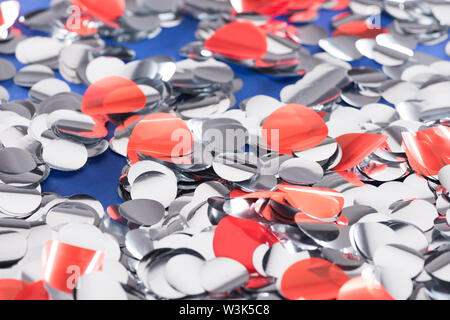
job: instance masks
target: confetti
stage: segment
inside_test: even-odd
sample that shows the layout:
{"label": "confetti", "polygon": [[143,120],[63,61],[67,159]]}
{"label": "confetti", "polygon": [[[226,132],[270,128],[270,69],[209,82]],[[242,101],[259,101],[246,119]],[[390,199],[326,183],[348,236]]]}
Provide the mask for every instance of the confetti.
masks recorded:
{"label": "confetti", "polygon": [[[450,201],[449,62],[419,51],[448,39],[448,1],[408,1],[407,7],[398,1],[365,0],[323,1],[178,0],[150,1],[113,0],[105,7],[96,0],[53,1],[50,7],[19,15],[19,1],[3,1],[0,8],[0,78],[0,140],[0,300],[35,300],[282,299],[293,300],[448,300],[450,292]],[[65,171],[63,178],[83,168],[91,161],[108,167],[101,154],[113,152],[126,163],[117,173],[117,194],[123,201],[105,204],[87,194],[64,196],[46,191],[43,181],[52,179],[51,172]],[[190,43],[178,43],[180,57],[135,52],[128,43],[154,38],[166,40],[162,29],[179,26],[186,14],[200,20]],[[277,97],[264,92],[242,99],[243,90],[266,77],[277,85]],[[332,14],[330,32],[317,22],[325,11]],[[28,94],[27,100],[15,99],[10,86],[18,86]],[[239,78],[243,66],[252,76],[252,84]],[[442,46],[443,54],[449,54],[449,44]],[[83,95],[71,91],[79,87]]]}

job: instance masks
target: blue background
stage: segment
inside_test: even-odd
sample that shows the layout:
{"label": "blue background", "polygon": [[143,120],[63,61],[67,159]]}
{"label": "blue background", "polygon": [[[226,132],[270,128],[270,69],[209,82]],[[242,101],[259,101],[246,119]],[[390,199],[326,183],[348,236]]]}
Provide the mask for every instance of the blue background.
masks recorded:
{"label": "blue background", "polygon": [[[122,157],[109,150],[101,155],[91,159],[85,167],[80,170],[72,172],[65,172],[52,170],[48,179],[42,183],[42,191],[53,192],[66,196],[78,193],[84,193],[89,194],[101,201],[104,207],[122,202],[117,193],[118,180],[120,176],[122,167],[126,164],[126,160]],[[178,50],[184,45],[195,40],[194,35],[198,21],[187,15],[178,27],[164,29],[156,38],[135,43],[127,44],[122,44],[136,51],[136,60],[156,55],[168,55],[177,60],[183,59],[178,54]],[[280,90],[285,86],[298,80],[298,78],[278,78],[256,73],[240,66],[232,65],[236,75],[242,79],[244,83],[243,89],[236,94],[237,104],[241,101],[254,95],[263,94],[278,98]],[[28,98],[28,90],[15,85],[12,80],[0,82],[10,93],[10,100],[24,99]],[[35,10],[49,7],[49,0],[20,0],[22,14]],[[419,45],[416,50],[424,52],[443,59],[448,59],[445,53],[445,47],[446,41],[434,46],[427,46]],[[320,10],[320,20],[313,22],[327,29],[330,36],[332,31],[330,21],[333,16],[346,10],[338,11]],[[355,66],[366,66],[379,67],[381,66],[366,58],[351,62]],[[83,94],[86,89],[86,85],[76,85],[69,83],[72,91]],[[12,56],[0,55],[0,56],[9,60],[19,69],[24,66]],[[17,23],[18,27],[28,36],[43,34],[22,27]],[[383,15],[381,21],[383,27],[391,22],[389,17]],[[313,53],[321,50],[316,46],[306,46]],[[108,140],[113,132],[113,126],[108,124],[109,133]],[[108,44],[113,44],[116,42],[106,39]],[[56,77],[61,78],[58,72]]]}

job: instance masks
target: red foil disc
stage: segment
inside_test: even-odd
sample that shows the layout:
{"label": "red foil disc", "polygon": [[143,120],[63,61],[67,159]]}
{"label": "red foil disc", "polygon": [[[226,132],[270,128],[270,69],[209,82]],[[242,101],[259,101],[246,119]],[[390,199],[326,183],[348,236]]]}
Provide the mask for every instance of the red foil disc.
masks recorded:
{"label": "red foil disc", "polygon": [[191,153],[193,145],[193,137],[185,121],[173,115],[166,113],[155,113],[147,116],[138,122],[131,133],[127,149],[127,154],[133,164],[139,160],[137,153],[148,155],[168,162],[185,163],[189,163],[190,158],[183,157]]}
{"label": "red foil disc", "polygon": [[252,260],[255,249],[262,244],[266,244],[270,246],[279,241],[278,240],[269,229],[258,223],[253,221],[229,216],[225,216],[218,224],[215,230],[213,242],[213,246],[216,257],[227,257],[236,260],[245,266],[250,273],[256,271]]}
{"label": "red foil disc", "polygon": [[319,258],[310,258],[296,262],[291,265],[284,273],[279,284],[281,294],[286,298],[290,300],[327,300],[336,299],[340,288],[349,278],[339,267],[326,260]]}
{"label": "red foil disc", "polygon": [[69,0],[74,4],[80,7],[81,10],[95,17],[100,20],[105,21],[112,21],[118,18],[124,14],[125,10],[125,0],[108,0],[107,5],[105,2],[96,0]]}
{"label": "red foil disc", "polygon": [[331,9],[334,10],[341,10],[347,8],[349,5],[350,0],[334,0],[335,4]]}
{"label": "red foil disc", "polygon": [[14,300],[19,293],[28,286],[28,282],[20,280],[14,279],[0,279],[0,300]]}
{"label": "red foil disc", "polygon": [[374,25],[369,24],[365,21],[351,21],[341,25],[335,29],[332,35],[334,37],[346,35],[351,35],[355,36],[359,38],[369,38],[374,39],[378,35],[384,33],[388,33],[388,30],[384,28],[378,28]]}
{"label": "red foil disc", "polygon": [[287,194],[286,195],[285,199],[289,204],[298,209],[303,213],[308,215],[313,218],[321,220],[331,220],[337,217],[342,210],[344,203],[344,198],[342,194],[332,189],[308,187],[297,186],[293,185],[286,185],[278,185],[279,190]]}
{"label": "red foil disc", "polygon": [[299,104],[288,104],[277,109],[265,119],[262,128],[262,137],[264,140],[273,151],[277,151],[282,154],[291,154],[295,151],[301,151],[309,149],[318,145],[328,136],[328,128],[323,120],[317,112],[310,108]]}
{"label": "red foil disc", "polygon": [[414,133],[410,132],[402,132],[403,142],[402,146],[406,153],[410,166],[419,174],[427,176],[437,175],[440,169],[450,163],[450,128],[445,126],[437,126]]}
{"label": "red foil disc", "polygon": [[61,291],[70,293],[73,291],[76,281],[84,274],[90,272],[97,271],[101,269],[104,257],[104,253],[100,251],[96,251],[84,248],[78,247],[63,243],[57,240],[50,240],[45,243],[42,254],[43,272],[43,281],[52,287]]}
{"label": "red foil disc", "polygon": [[87,89],[83,97],[81,109],[83,113],[91,115],[98,115],[124,113],[135,111],[143,108],[146,103],[146,98],[142,90],[138,87],[136,83],[128,79],[118,76],[107,76],[90,85]]}
{"label": "red foil disc", "polygon": [[335,139],[341,148],[343,153],[342,158],[340,162],[333,170],[337,171],[348,170],[354,167],[362,161],[379,147],[386,141],[388,137],[384,135],[368,133],[350,133],[339,136]]}
{"label": "red foil disc", "polygon": [[261,14],[265,14],[274,15],[279,12],[284,10],[289,4],[290,0],[230,0],[231,3],[235,11],[239,13],[246,12],[257,12]]}
{"label": "red foil disc", "polygon": [[215,32],[210,38],[205,41],[204,46],[208,50],[233,58],[246,60],[247,59],[258,59],[265,55],[267,51],[267,41],[266,34],[258,27],[248,21],[235,21],[224,26],[215,31]]}
{"label": "red foil disc", "polygon": [[387,291],[379,282],[374,279],[367,279],[360,276],[351,279],[344,284],[340,289],[338,293],[337,299],[340,300],[394,300],[393,298]]}
{"label": "red foil disc", "polygon": [[45,287],[44,286],[44,282],[42,281],[38,281],[32,283],[28,285],[21,291],[18,294],[15,298],[15,300],[49,300],[50,298],[49,294]]}

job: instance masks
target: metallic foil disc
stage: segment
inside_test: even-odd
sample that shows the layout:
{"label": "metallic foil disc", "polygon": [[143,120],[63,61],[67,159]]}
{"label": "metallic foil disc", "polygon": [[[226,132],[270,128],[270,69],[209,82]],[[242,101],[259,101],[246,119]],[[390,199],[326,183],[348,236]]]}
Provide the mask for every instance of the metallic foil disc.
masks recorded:
{"label": "metallic foil disc", "polygon": [[86,147],[82,144],[63,139],[46,140],[47,139],[43,141],[43,151],[42,156],[45,162],[53,168],[58,170],[69,171],[77,170],[81,168],[86,164],[88,157],[88,153]]}
{"label": "metallic foil disc", "polygon": [[20,86],[27,87],[31,87],[35,84],[41,80],[54,77],[54,73],[51,68],[45,65],[37,64],[32,64],[26,66],[22,68],[15,74],[14,79],[14,83]]}
{"label": "metallic foil disc", "polygon": [[280,166],[279,170],[279,174],[280,178],[289,183],[295,184],[306,185],[310,185],[315,183],[319,181],[323,176],[323,170],[321,166],[316,162],[299,158],[294,158],[286,161]]}
{"label": "metallic foil disc", "polygon": [[40,102],[47,98],[51,97],[58,94],[67,92],[71,92],[71,90],[67,83],[58,79],[50,78],[45,79],[41,80],[34,84],[31,88],[29,92],[29,97],[35,101]]}
{"label": "metallic foil disc", "polygon": [[35,36],[37,37],[31,37],[19,42],[16,49],[15,54],[18,61],[24,64],[31,64],[35,63],[48,65],[52,67],[53,60],[57,60],[60,52],[63,46],[61,42],[56,39],[47,37]]}
{"label": "metallic foil disc", "polygon": [[129,220],[134,223],[141,225],[149,226],[154,224],[160,221],[164,214],[164,207],[158,202],[153,200],[143,199],[138,199],[125,202],[119,206],[119,212],[125,219]]}
{"label": "metallic foil disc", "polygon": [[333,56],[342,60],[347,61],[353,61],[358,59],[363,56],[357,51],[355,44],[358,38],[351,36],[340,36],[338,37],[323,39],[319,40],[319,46],[328,53]]}
{"label": "metallic foil disc", "polygon": [[111,276],[105,272],[97,271],[83,275],[77,282],[78,289],[76,290],[75,295],[76,300],[127,300],[127,295],[125,291],[121,285]]}
{"label": "metallic foil disc", "polygon": [[379,223],[375,222],[366,222],[364,223],[357,223],[352,226],[350,230],[350,238],[352,245],[352,247],[364,257],[367,259],[372,260],[375,253],[378,248],[383,246],[387,244],[395,243],[396,239],[396,236],[394,231],[388,227]]}
{"label": "metallic foil disc", "polygon": [[0,81],[8,80],[14,77],[16,73],[16,69],[14,65],[9,61],[5,59],[0,59],[0,71],[1,69],[0,76]]}
{"label": "metallic foil disc", "polygon": [[224,257],[220,257],[207,261],[200,269],[200,283],[205,290],[209,292],[227,292],[237,288],[244,284],[248,280],[249,276],[247,270],[237,261]]}

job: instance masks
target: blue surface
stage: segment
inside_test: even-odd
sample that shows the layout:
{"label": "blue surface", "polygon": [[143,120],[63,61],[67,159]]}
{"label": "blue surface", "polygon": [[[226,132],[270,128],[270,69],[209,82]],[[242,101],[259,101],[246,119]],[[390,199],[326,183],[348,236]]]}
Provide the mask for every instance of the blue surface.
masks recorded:
{"label": "blue surface", "polygon": [[[101,201],[104,207],[122,202],[117,193],[118,179],[126,162],[124,158],[109,150],[103,154],[90,160],[83,169],[73,172],[65,172],[52,170],[48,179],[42,183],[42,191],[54,192],[67,196],[78,193],[84,193],[89,194]],[[179,48],[188,43],[195,40],[194,35],[197,25],[197,21],[188,15],[178,27],[164,29],[156,38],[135,43],[123,45],[136,50],[136,60],[156,55],[168,55],[177,60],[183,59],[178,54]],[[278,98],[280,90],[285,86],[295,82],[299,78],[278,78],[256,73],[240,66],[232,65],[236,75],[244,81],[243,89],[236,94],[237,104],[241,101],[254,95],[263,94]],[[24,99],[28,98],[28,90],[14,85],[13,80],[0,82],[9,91],[11,100]],[[49,7],[49,0],[20,0],[22,14],[38,9]],[[443,59],[448,59],[445,53],[445,42],[438,45],[432,46],[419,45],[416,49]],[[326,28],[331,35],[330,21],[333,16],[342,11],[321,10],[319,19],[316,23]],[[366,66],[379,67],[381,66],[365,57],[351,64],[355,66]],[[69,83],[72,91],[83,94],[86,89],[86,85],[76,85]],[[1,56],[13,62],[17,69],[24,67],[12,56]],[[42,34],[23,28],[18,25],[27,36]],[[386,26],[391,20],[384,15],[381,20],[382,26]],[[315,46],[307,48],[313,53],[321,50]],[[114,126],[108,125],[110,137]],[[113,44],[113,41],[107,40],[107,44]],[[57,77],[62,79],[58,72]]]}

